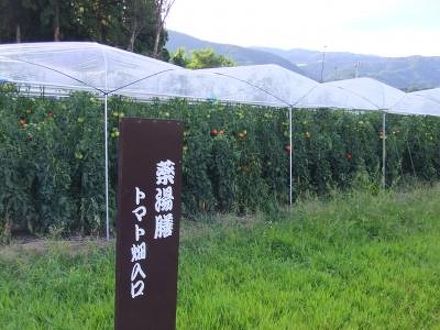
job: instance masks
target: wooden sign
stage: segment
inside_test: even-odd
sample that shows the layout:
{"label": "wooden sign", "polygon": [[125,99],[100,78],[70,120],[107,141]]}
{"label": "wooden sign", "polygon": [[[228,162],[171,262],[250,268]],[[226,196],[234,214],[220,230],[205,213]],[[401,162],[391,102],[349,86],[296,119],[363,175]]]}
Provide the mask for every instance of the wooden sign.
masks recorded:
{"label": "wooden sign", "polygon": [[118,170],[118,198],[116,268],[116,309],[115,328],[120,330],[151,329],[175,329],[176,311],[179,223],[181,215],[181,169],[183,124],[177,121],[151,120],[128,118],[120,122],[120,132]]}

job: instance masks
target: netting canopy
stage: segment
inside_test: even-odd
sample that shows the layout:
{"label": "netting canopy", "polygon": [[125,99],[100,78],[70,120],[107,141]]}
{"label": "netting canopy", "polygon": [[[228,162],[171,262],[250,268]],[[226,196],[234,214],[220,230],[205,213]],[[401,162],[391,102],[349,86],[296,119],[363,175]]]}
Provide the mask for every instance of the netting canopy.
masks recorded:
{"label": "netting canopy", "polygon": [[193,70],[179,69],[151,77],[146,81],[135,83],[129,87],[117,92],[124,95],[140,99],[150,99],[154,97],[165,98],[170,98],[175,97],[193,100],[217,100],[222,102],[241,103],[273,107],[286,107],[286,105],[275,97],[268,93],[250,85],[227,76],[218,76],[202,70]]}
{"label": "netting canopy", "polygon": [[320,107],[325,107],[343,109],[366,110],[383,110],[391,108],[394,104],[404,97],[405,93],[397,89],[371,78],[354,78],[320,84],[304,97],[296,106],[305,108]]}
{"label": "netting canopy", "polygon": [[138,82],[138,84],[152,76],[173,70],[180,70],[180,67],[143,56],[95,43],[83,42],[62,42],[58,43],[40,43],[0,45],[0,79],[17,83],[57,87],[61,87],[78,90],[100,91],[106,95]]}
{"label": "netting canopy", "polygon": [[344,90],[349,91],[370,102],[378,109],[389,109],[405,95],[404,92],[374,79],[366,77],[359,78],[347,79],[325,83],[328,85],[337,87]]}
{"label": "netting canopy", "polygon": [[[319,84],[319,83],[311,79],[289,70],[273,64],[266,65],[256,65],[232,67],[224,67],[220,68],[197,70],[205,72],[213,73],[219,77],[229,77],[252,86],[273,96],[286,106],[287,105],[292,106],[307,93]],[[248,95],[244,100],[244,101],[250,97]]]}
{"label": "netting canopy", "polygon": [[440,88],[406,94],[401,91],[370,78],[359,78],[330,82],[321,84],[299,74],[275,65],[260,65],[220,68],[190,71],[171,64],[111,47],[89,42],[39,43],[0,45],[0,81],[8,81],[29,86],[42,86],[56,94],[60,90],[81,90],[101,93],[101,95],[117,94],[142,99],[178,97],[199,100],[215,99],[221,101],[254,104],[275,107],[318,108],[332,108],[362,110],[384,110],[396,113],[422,115],[439,115]]}
{"label": "netting canopy", "polygon": [[35,86],[44,86],[48,94],[62,93],[61,89],[96,92],[107,95],[116,94],[146,100],[157,97],[162,98],[178,97],[199,100],[213,99],[229,102],[238,102],[277,107],[286,106],[281,102],[269,94],[250,85],[229,77],[220,76],[207,72],[189,70],[144,56],[96,43],[82,42],[61,42],[57,43],[43,43],[0,45],[0,80]]}
{"label": "netting canopy", "polygon": [[414,95],[421,96],[436,102],[440,102],[440,88],[432,88],[434,89],[429,89],[417,91],[409,93],[410,95]]}
{"label": "netting canopy", "polygon": [[418,93],[408,93],[398,102],[391,108],[389,112],[392,113],[411,115],[419,115],[440,116],[440,101],[436,101],[434,98],[426,96],[422,94]]}

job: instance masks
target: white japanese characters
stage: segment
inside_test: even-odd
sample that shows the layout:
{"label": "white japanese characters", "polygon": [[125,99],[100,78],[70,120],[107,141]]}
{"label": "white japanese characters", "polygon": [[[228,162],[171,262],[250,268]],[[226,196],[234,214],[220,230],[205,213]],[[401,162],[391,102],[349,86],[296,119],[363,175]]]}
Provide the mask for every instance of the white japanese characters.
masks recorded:
{"label": "white japanese characters", "polygon": [[141,242],[143,243],[136,245],[137,244],[133,244],[131,249],[132,257],[131,262],[143,260],[147,259],[146,258],[146,244],[145,242]]}
{"label": "white japanese characters", "polygon": [[173,227],[174,221],[172,212],[174,199],[173,193],[173,189],[175,174],[175,163],[170,160],[160,161],[156,166],[156,184],[158,187],[156,188],[155,205],[155,209],[156,213],[155,218],[155,228],[154,239],[160,239],[172,236],[173,232]]}
{"label": "white japanese characters", "polygon": [[175,170],[175,163],[169,160],[165,160],[167,161],[161,161],[157,163],[156,178],[156,184],[159,185],[163,185],[174,184]]}
{"label": "white japanese characters", "polygon": [[[135,223],[135,242],[131,248],[131,263],[134,263],[132,268],[131,277],[131,288],[130,292],[133,299],[144,294],[145,283],[144,282],[146,275],[141,266],[140,261],[147,259],[147,247],[146,242],[141,239],[145,236],[145,230],[137,223]],[[146,197],[146,194],[139,188],[135,186],[135,202],[136,208],[132,212],[135,216],[137,222],[142,223],[143,219],[147,215],[147,210],[145,206],[141,204]]]}
{"label": "white japanese characters", "polygon": [[173,231],[173,215],[170,213],[163,215],[156,215],[155,218],[156,222],[156,226],[154,238],[156,239],[161,238],[166,238],[172,235]]}
{"label": "white japanese characters", "polygon": [[164,188],[156,188],[156,192],[157,192],[156,196],[155,211],[158,212],[167,211],[171,211],[173,208],[173,199],[174,201],[173,191],[171,186]]}
{"label": "white japanese characters", "polygon": [[[134,199],[135,205],[131,213],[133,214],[134,232],[135,241],[130,248],[132,269],[130,277],[131,283],[130,294],[133,299],[144,295],[146,272],[142,267],[147,259],[148,255],[148,248],[146,238],[146,229],[147,225],[144,220],[148,213],[150,214],[148,218],[152,220],[153,215],[147,210],[146,203],[147,194],[138,187],[134,188]],[[175,163],[170,160],[161,161],[156,164],[156,182],[154,206],[154,218],[155,224],[154,235],[154,239],[165,239],[173,235],[174,218],[172,213],[174,204],[173,188],[175,177]]]}

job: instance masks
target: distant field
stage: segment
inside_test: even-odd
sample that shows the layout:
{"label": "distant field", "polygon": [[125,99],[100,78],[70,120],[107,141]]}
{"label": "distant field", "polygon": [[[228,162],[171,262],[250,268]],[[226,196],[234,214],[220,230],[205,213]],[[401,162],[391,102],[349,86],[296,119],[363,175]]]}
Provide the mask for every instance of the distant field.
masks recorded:
{"label": "distant field", "polygon": [[[179,292],[177,318],[177,329],[272,329],[333,328],[440,329],[440,186],[399,193],[387,192],[374,196],[364,193],[334,196],[330,201],[309,200],[298,204],[290,215],[283,214],[240,219],[224,216],[198,223],[183,221],[179,276]],[[37,246],[37,253],[15,246],[0,248],[0,329],[111,329],[113,325],[114,297],[114,246],[94,243],[75,245],[51,241],[47,246]]]}

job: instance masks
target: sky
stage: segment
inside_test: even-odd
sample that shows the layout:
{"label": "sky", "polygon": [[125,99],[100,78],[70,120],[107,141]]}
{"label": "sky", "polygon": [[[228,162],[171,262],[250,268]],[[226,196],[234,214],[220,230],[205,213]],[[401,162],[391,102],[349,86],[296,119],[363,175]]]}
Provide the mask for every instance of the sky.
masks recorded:
{"label": "sky", "polygon": [[324,51],[347,51],[355,53],[389,56],[404,56],[413,55],[440,56],[440,0],[278,0],[176,0],[166,21],[166,28],[191,35],[200,39],[216,42],[233,44],[241,46],[255,46],[272,47],[285,49],[300,48]]}

